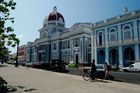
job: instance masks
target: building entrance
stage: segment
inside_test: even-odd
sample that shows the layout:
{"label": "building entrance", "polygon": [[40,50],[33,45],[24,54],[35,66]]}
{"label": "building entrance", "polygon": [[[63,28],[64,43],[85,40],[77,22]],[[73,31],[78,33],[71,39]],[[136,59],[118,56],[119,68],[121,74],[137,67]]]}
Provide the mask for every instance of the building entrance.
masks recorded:
{"label": "building entrance", "polygon": [[79,57],[77,53],[75,56],[76,60],[76,64],[80,63],[79,62]]}
{"label": "building entrance", "polygon": [[134,50],[133,49],[129,47],[130,48],[126,48],[124,52],[124,64],[122,65],[127,66],[128,66],[132,64],[131,60],[132,61],[134,61],[134,56],[135,58],[134,54]]}

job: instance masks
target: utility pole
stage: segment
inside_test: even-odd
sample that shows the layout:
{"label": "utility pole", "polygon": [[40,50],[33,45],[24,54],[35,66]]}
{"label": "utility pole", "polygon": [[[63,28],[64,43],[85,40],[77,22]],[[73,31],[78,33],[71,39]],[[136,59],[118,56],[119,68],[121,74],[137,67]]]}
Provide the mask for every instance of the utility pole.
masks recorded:
{"label": "utility pole", "polygon": [[19,43],[17,43],[17,53],[16,60],[15,67],[18,67],[18,51]]}

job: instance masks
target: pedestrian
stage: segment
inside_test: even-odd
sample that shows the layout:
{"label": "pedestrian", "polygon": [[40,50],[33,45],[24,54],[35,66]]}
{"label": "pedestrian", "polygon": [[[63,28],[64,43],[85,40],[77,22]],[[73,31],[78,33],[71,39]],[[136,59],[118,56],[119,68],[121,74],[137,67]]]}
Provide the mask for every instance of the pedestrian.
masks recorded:
{"label": "pedestrian", "polygon": [[105,75],[104,80],[108,74],[109,70],[109,67],[106,61],[104,66],[105,70]]}
{"label": "pedestrian", "polygon": [[96,71],[95,60],[93,58],[93,62],[91,64],[91,80],[92,82],[95,78],[95,75],[94,75]]}

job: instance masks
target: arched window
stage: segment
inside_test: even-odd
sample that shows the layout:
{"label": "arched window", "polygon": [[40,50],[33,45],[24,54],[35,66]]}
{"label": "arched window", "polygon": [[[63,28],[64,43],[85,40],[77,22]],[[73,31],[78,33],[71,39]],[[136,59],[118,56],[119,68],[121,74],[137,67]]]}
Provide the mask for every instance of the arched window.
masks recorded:
{"label": "arched window", "polygon": [[61,18],[59,18],[59,22],[63,23],[63,19]]}
{"label": "arched window", "polygon": [[99,45],[103,45],[103,33],[101,32],[100,31],[98,35]]}
{"label": "arched window", "polygon": [[117,40],[116,37],[117,39],[117,34],[115,29],[111,29],[109,35],[110,33],[110,41],[112,42]]}
{"label": "arched window", "polygon": [[44,32],[42,37],[47,37],[47,34],[45,33]]}
{"label": "arched window", "polygon": [[42,32],[41,34],[41,38],[47,37],[47,33],[46,32]]}
{"label": "arched window", "polygon": [[124,26],[123,30],[123,34],[124,40],[128,40],[132,39],[132,31],[130,26],[129,25],[125,25],[127,26]]}

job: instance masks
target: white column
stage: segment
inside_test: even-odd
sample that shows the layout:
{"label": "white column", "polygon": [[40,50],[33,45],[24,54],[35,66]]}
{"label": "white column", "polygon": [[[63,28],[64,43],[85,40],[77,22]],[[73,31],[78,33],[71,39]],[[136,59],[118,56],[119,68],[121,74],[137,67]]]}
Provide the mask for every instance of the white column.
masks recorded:
{"label": "white column", "polygon": [[122,42],[121,31],[121,26],[122,25],[118,24],[118,42],[121,43]]}
{"label": "white column", "polygon": [[84,50],[85,48],[84,52],[85,50],[85,61],[87,64],[88,58],[88,46],[87,48],[88,44],[87,42],[88,42],[87,36],[85,39],[85,45]]}
{"label": "white column", "polygon": [[105,29],[105,60],[109,65],[108,53],[108,38],[107,27]]}
{"label": "white column", "polygon": [[94,58],[97,65],[97,54],[96,41],[96,35],[95,33],[94,40],[94,48],[93,53],[94,51],[94,57],[93,60]]}
{"label": "white column", "polygon": [[123,67],[123,58],[122,55],[123,57],[122,52],[122,46],[119,46],[119,68],[122,69]]}
{"label": "white column", "polygon": [[96,45],[96,31],[92,33],[92,39],[91,37],[92,41],[92,62],[93,60],[94,58],[95,60],[95,64],[97,64],[97,57],[96,48],[97,50]]}
{"label": "white column", "polygon": [[139,45],[137,43],[135,46],[135,60],[138,61],[140,60],[139,55]]}
{"label": "white column", "polygon": [[84,58],[83,53],[83,48],[84,50],[83,45],[83,37],[81,37],[80,40],[80,62],[83,62],[83,56]]}
{"label": "white column", "polygon": [[137,20],[134,20],[133,23],[134,36],[134,41],[138,41],[138,35],[137,24]]}
{"label": "white column", "polygon": [[94,42],[95,44],[94,39],[94,35],[92,31],[91,38],[91,62],[94,58],[94,51],[93,53],[94,49]]}

